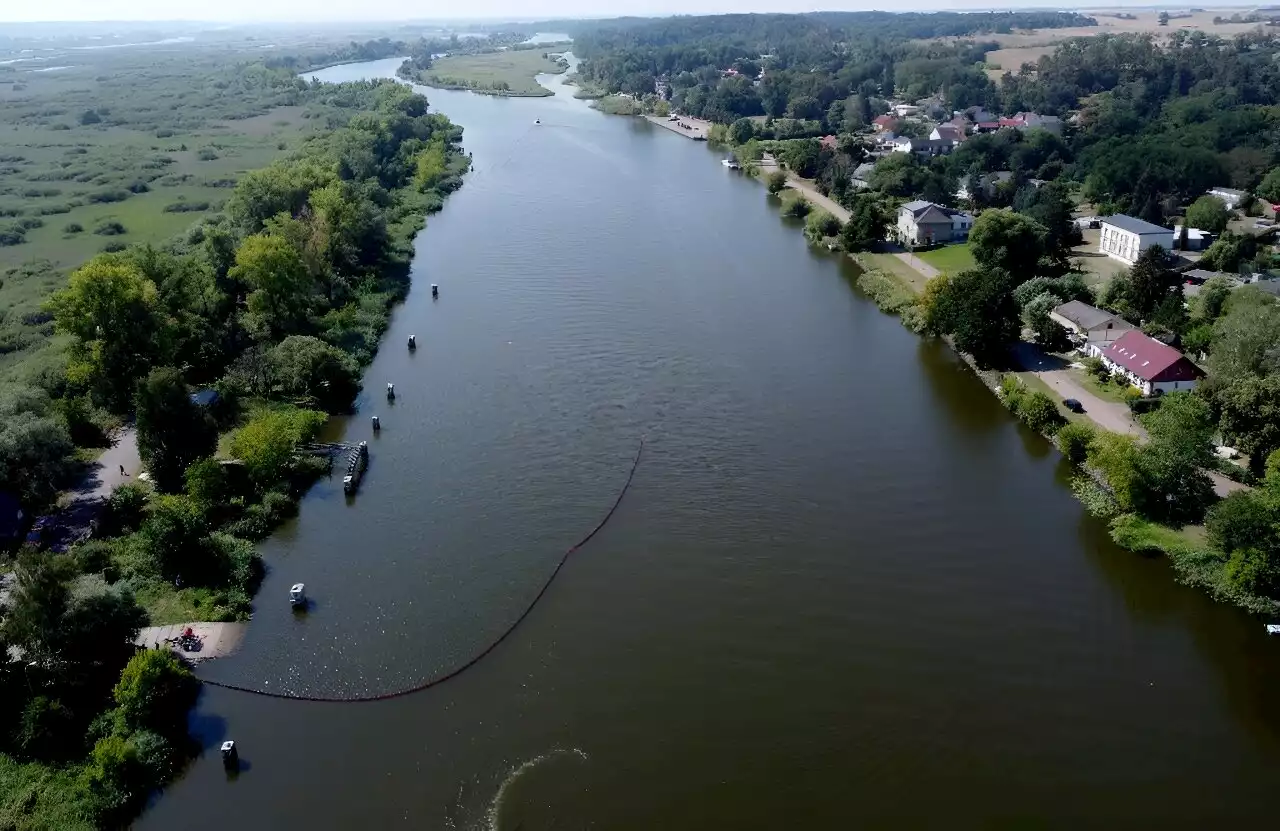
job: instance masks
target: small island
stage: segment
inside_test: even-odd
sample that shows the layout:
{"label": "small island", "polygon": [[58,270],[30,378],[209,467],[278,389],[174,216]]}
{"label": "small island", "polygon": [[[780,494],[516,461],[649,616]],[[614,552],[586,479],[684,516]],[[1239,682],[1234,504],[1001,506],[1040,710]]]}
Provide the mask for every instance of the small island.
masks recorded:
{"label": "small island", "polygon": [[452,54],[415,57],[407,61],[399,74],[406,79],[429,86],[446,89],[471,91],[482,94],[509,97],[540,97],[554,95],[551,90],[537,83],[536,76],[540,74],[559,74],[568,70],[568,63],[561,55],[544,51],[542,44],[535,48],[502,48],[489,52],[456,55]]}

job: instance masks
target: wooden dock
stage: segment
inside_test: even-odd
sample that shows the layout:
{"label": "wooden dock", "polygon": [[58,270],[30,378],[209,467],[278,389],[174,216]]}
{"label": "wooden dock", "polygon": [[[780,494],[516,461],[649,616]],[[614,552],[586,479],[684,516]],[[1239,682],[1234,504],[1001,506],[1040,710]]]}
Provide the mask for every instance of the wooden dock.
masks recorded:
{"label": "wooden dock", "polygon": [[[645,114],[644,118],[657,126],[662,127],[687,138],[698,141],[706,141],[711,127],[711,122],[700,119],[684,116],[680,116],[678,121],[671,121],[666,117]],[[686,124],[690,129],[685,129]]]}
{"label": "wooden dock", "polygon": [[[193,663],[215,658],[224,657],[233,653],[240,643],[246,630],[246,623],[192,622],[143,628],[134,642],[138,647],[150,649],[160,647],[170,649],[180,656]],[[199,642],[197,648],[190,651],[178,647],[177,640],[188,627],[193,630],[193,634]]]}

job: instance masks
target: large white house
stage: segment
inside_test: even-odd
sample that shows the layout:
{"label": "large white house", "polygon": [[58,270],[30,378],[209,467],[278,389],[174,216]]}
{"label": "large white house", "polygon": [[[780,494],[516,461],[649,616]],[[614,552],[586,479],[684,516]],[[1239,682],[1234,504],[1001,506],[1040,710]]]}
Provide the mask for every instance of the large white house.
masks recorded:
{"label": "large white house", "polygon": [[899,242],[910,247],[959,241],[967,238],[973,224],[973,216],[968,213],[918,199],[903,205],[899,210],[896,232]]}
{"label": "large white house", "polygon": [[1114,215],[1101,219],[1101,228],[1099,252],[1129,264],[1135,263],[1144,250],[1158,245],[1167,250],[1173,250],[1174,230],[1125,215]]}

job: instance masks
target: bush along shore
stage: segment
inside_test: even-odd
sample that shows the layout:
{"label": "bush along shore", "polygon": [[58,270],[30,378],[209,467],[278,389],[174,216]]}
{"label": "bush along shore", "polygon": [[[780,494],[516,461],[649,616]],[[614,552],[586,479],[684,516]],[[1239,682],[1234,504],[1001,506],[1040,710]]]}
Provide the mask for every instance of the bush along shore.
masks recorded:
{"label": "bush along shore", "polygon": [[[1280,450],[1267,456],[1260,478],[1232,466],[1233,478],[1258,485],[1219,500],[1207,472],[1225,467],[1213,454],[1217,425],[1210,405],[1202,395],[1179,391],[1164,395],[1149,412],[1136,417],[1147,437],[1110,432],[1075,414],[1065,413],[1058,399],[1015,374],[1001,371],[1012,363],[1012,348],[1026,332],[1045,349],[1063,345],[1065,334],[1047,320],[1047,309],[1073,298],[1093,302],[1095,296],[1079,275],[1049,264],[1059,255],[1041,224],[1010,210],[989,210],[980,216],[969,239],[978,267],[953,276],[943,273],[928,279],[891,253],[874,253],[892,214],[887,203],[875,194],[855,201],[853,210],[843,210],[844,223],[817,204],[818,198],[800,189],[806,185],[782,169],[769,172],[750,163],[747,169],[761,178],[785,215],[806,220],[805,235],[812,243],[848,252],[858,266],[854,284],[886,313],[897,315],[914,333],[946,340],[1018,419],[1056,445],[1075,470],[1071,489],[1090,513],[1108,522],[1113,541],[1132,552],[1164,554],[1181,582],[1203,589],[1213,597],[1263,615],[1280,613]],[[1111,293],[1132,292],[1145,278],[1142,262]],[[733,147],[739,159],[751,163],[765,147]],[[1053,275],[1020,282],[1010,275],[1053,271]],[[1252,308],[1253,295],[1246,291],[1245,308]],[[1051,188],[1044,198],[1064,199]]]}
{"label": "bush along shore", "polygon": [[242,176],[222,213],[205,218],[169,245],[127,248],[90,259],[45,304],[56,330],[69,343],[65,369],[48,389],[4,387],[0,399],[10,440],[22,442],[24,465],[6,478],[25,506],[43,507],[71,460],[76,424],[89,432],[97,416],[136,421],[138,447],[151,481],[116,488],[91,538],[60,554],[24,549],[16,554],[13,593],[0,616],[0,655],[22,655],[0,665],[0,827],[73,829],[125,825],[152,791],[174,777],[191,753],[184,721],[199,685],[168,651],[144,651],[130,658],[138,630],[149,622],[244,619],[263,568],[252,544],[296,512],[298,499],[327,463],[299,452],[331,414],[349,411],[360,388],[359,369],[373,357],[393,305],[408,292],[413,236],[460,181],[469,163],[460,148],[461,130],[403,85],[389,80],[309,87],[308,95],[324,102],[332,129],[314,136],[284,160]]}

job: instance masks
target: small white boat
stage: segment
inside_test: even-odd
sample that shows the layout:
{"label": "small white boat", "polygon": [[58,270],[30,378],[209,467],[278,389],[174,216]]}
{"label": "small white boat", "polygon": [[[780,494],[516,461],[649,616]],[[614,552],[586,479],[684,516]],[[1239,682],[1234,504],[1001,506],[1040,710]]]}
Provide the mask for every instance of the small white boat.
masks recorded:
{"label": "small white boat", "polygon": [[1268,635],[1280,635],[1280,624],[1267,624],[1265,628]]}
{"label": "small white boat", "polygon": [[290,604],[296,607],[306,603],[305,590],[305,585],[302,583],[295,583],[290,590]]}
{"label": "small white boat", "polygon": [[722,165],[729,169],[734,170],[740,169],[740,165],[737,160],[729,159],[722,159]]}

